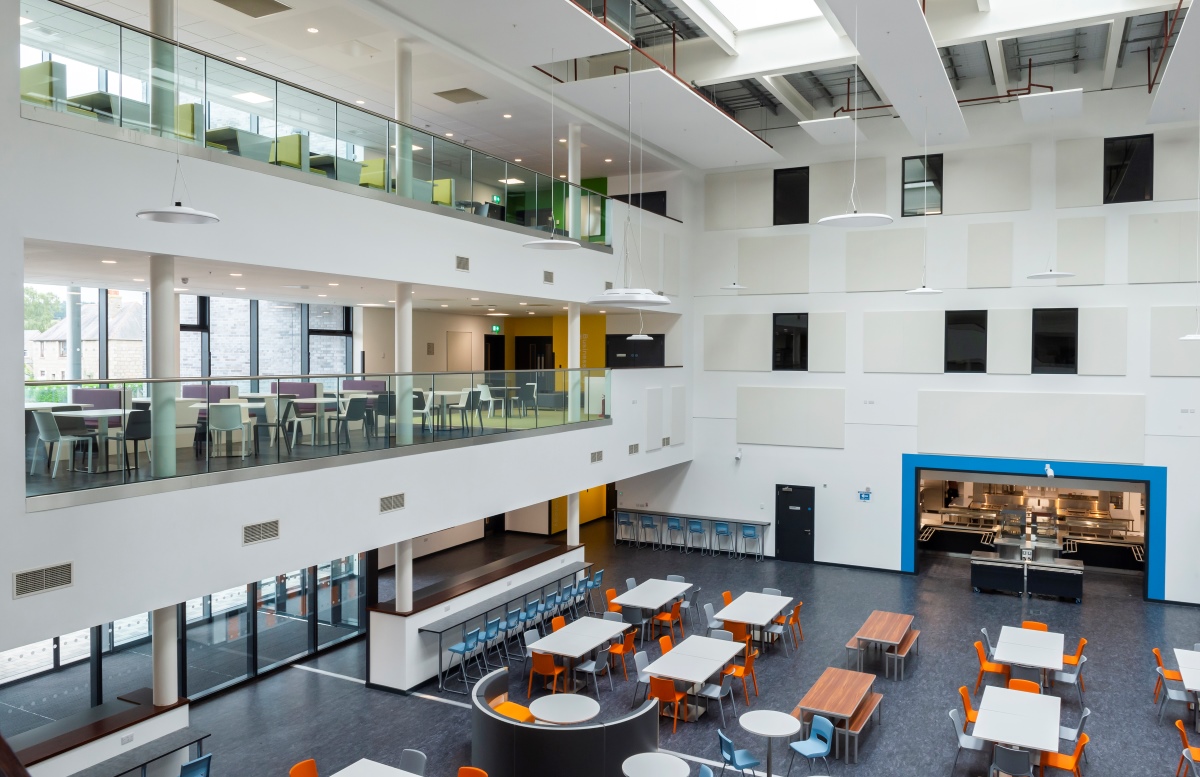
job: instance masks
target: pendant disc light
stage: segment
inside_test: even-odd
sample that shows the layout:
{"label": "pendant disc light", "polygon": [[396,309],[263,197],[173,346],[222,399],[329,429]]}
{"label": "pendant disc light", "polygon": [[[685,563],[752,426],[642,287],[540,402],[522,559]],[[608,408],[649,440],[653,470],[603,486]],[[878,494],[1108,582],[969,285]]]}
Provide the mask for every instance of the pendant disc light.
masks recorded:
{"label": "pendant disc light", "polygon": [[627,341],[650,341],[654,338],[644,333],[644,321],[642,311],[638,310],[639,318],[639,332],[635,334],[631,335],[626,338]]}
{"label": "pendant disc light", "polygon": [[[550,238],[539,238],[526,242],[522,245],[528,249],[557,251],[577,249],[581,247],[579,243],[572,239],[560,238],[556,237],[553,209],[552,204],[550,218]],[[550,173],[551,189],[553,201],[553,189],[556,179],[554,174],[555,156],[555,126],[554,122],[555,110],[555,93],[554,84],[556,79],[551,75],[552,80],[550,89],[551,99],[550,146],[550,156],[551,160]],[[554,60],[554,49],[551,49],[551,64]]]}

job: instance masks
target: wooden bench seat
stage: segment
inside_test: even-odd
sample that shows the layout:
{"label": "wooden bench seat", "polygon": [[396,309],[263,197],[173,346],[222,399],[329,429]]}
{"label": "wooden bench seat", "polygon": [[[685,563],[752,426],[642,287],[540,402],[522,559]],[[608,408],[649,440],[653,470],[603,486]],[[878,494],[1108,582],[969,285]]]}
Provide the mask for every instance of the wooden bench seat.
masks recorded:
{"label": "wooden bench seat", "polygon": [[[837,729],[836,734],[844,737],[846,741],[846,756],[851,763],[857,763],[858,738],[873,715],[881,726],[881,703],[883,698],[883,694],[871,692],[865,699],[848,722],[847,727]],[[851,750],[850,743],[853,738],[853,747]]]}
{"label": "wooden bench seat", "polygon": [[[846,668],[862,671],[864,649],[861,645],[856,635],[850,639],[846,644],[847,657]],[[854,666],[850,666],[853,659]]]}
{"label": "wooden bench seat", "polygon": [[907,658],[911,652],[919,652],[918,643],[920,631],[916,629],[909,629],[899,644],[894,648],[889,649],[885,655],[885,676],[889,676],[889,666],[898,671],[900,680],[904,680],[904,671]]}

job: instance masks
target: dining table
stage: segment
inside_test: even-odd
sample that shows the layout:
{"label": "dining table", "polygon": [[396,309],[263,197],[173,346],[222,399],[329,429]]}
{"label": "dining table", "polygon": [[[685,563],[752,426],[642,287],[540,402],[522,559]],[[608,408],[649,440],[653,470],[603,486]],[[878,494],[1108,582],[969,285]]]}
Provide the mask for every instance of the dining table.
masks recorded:
{"label": "dining table", "polygon": [[[835,667],[828,667],[801,700],[794,711],[802,720],[805,713],[821,715],[829,719],[836,729],[840,724],[847,724],[871,691],[876,675]],[[836,758],[840,738],[836,737],[833,745]]]}
{"label": "dining table", "polygon": [[1046,685],[1049,672],[1063,670],[1064,635],[1060,633],[1008,626],[1003,626],[996,644],[993,658],[996,662],[1039,670],[1042,685]]}
{"label": "dining table", "polygon": [[858,655],[858,669],[862,671],[865,649],[876,645],[883,650],[897,646],[908,632],[914,619],[913,615],[874,610],[854,636],[859,646]]}
{"label": "dining table", "polygon": [[1059,745],[1059,732],[1061,711],[1061,699],[1057,696],[1010,689],[997,686],[986,686],[977,711],[977,719],[971,733],[974,737],[998,744],[1045,752],[1057,752]]}
{"label": "dining table", "polygon": [[[51,411],[55,417],[80,418],[97,420],[97,446],[101,453],[100,460],[96,465],[96,472],[108,472],[107,461],[107,446],[109,426],[109,419],[116,418],[123,419],[136,409],[132,408],[91,408],[89,409]],[[98,469],[101,465],[105,466],[103,470]]]}
{"label": "dining table", "polygon": [[[1194,695],[1200,697],[1200,651],[1176,648],[1174,652],[1185,689]],[[1194,728],[1200,733],[1200,704],[1193,704],[1195,715]]]}

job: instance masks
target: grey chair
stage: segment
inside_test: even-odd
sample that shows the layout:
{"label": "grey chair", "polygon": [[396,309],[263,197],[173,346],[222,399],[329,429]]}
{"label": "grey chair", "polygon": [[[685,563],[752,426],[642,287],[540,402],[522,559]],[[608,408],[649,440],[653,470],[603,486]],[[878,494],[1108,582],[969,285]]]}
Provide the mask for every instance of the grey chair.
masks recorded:
{"label": "grey chair", "polygon": [[399,765],[399,769],[423,777],[425,771],[427,758],[425,754],[420,751],[413,749],[404,749],[401,754]]}
{"label": "grey chair", "polygon": [[638,695],[637,690],[639,686],[645,685],[648,693],[650,681],[650,675],[646,668],[651,664],[645,651],[638,651],[634,656],[637,678],[635,684],[633,701],[631,706],[636,706],[638,701]]}
{"label": "grey chair", "polygon": [[733,642],[733,634],[729,631],[721,629],[714,629],[707,635],[711,638],[726,641]]}
{"label": "grey chair", "polygon": [[1169,684],[1162,667],[1155,667],[1156,671],[1159,675],[1162,684],[1163,694],[1159,703],[1159,721],[1161,724],[1166,705],[1168,701],[1179,702],[1188,704],[1192,701],[1191,696],[1184,688],[1172,688]]}
{"label": "grey chair", "polygon": [[788,646],[788,637],[793,636],[788,625],[772,622],[765,627],[764,631],[768,634],[772,634],[776,636],[778,642],[782,643],[785,651],[785,656],[790,657],[790,652]]}
{"label": "grey chair", "polygon": [[[76,442],[85,442],[88,447],[88,470],[92,470],[92,447],[95,434],[62,434],[55,418],[50,411],[34,411],[33,415],[38,431],[38,437],[31,460],[30,475],[34,474],[37,458],[37,451],[43,448],[43,443],[49,444],[49,448],[46,452],[47,465],[53,460],[51,478],[56,477],[58,463],[64,450],[72,452],[69,458],[69,466],[74,457],[73,450]],[[101,419],[103,423],[108,419]]]}
{"label": "grey chair", "polygon": [[1188,777],[1200,777],[1200,770],[1189,748],[1182,751],[1182,755],[1189,765]]}
{"label": "grey chair", "polygon": [[699,692],[699,696],[718,701],[723,727],[725,726],[723,699],[729,697],[733,706],[733,715],[737,717],[736,701],[733,692],[733,675],[727,674],[722,676],[719,684],[713,683],[704,685]]}
{"label": "grey chair", "polygon": [[[139,442],[150,440],[152,435],[151,410],[134,410],[128,414],[124,428],[112,436],[120,443],[120,462],[122,469],[128,469],[128,462],[127,443],[132,441],[134,445],[133,456],[134,468],[139,469]],[[148,445],[147,454],[150,458],[151,452]]]}
{"label": "grey chair", "polygon": [[464,428],[473,429],[475,418],[477,418],[481,429],[483,425],[482,414],[482,406],[480,402],[480,391],[476,389],[466,392],[465,401],[456,406],[460,413],[460,423]]}
{"label": "grey chair", "polygon": [[983,752],[987,745],[986,741],[969,735],[964,732],[966,726],[962,711],[957,709],[951,709],[949,713],[958,742],[955,759],[950,770],[952,775],[963,750]]}
{"label": "grey chair", "polygon": [[722,621],[715,619],[715,611],[712,603],[704,603],[703,608],[706,620],[706,635],[711,636],[714,631],[723,629],[724,625]]}
{"label": "grey chair", "polygon": [[523,642],[525,663],[532,669],[532,650],[529,646],[541,639],[541,633],[536,629],[529,629],[524,632],[524,638]]}
{"label": "grey chair", "polygon": [[327,441],[332,435],[332,430],[336,424],[338,432],[338,445],[344,440],[346,447],[351,447],[348,423],[361,422],[365,439],[369,441],[374,437],[374,431],[372,425],[366,420],[367,398],[362,396],[357,396],[349,399],[345,412],[326,417],[327,431]]}
{"label": "grey chair", "polygon": [[997,744],[994,750],[993,761],[989,771],[989,777],[998,771],[1010,777],[1035,777],[1034,768],[1036,761],[1032,752]]}
{"label": "grey chair", "polygon": [[694,628],[697,613],[699,608],[697,600],[702,588],[698,586],[693,586],[686,600],[682,602],[681,607],[682,611],[689,614]]}
{"label": "grey chair", "polygon": [[667,575],[666,580],[670,582],[686,583],[684,576],[678,575]]}
{"label": "grey chair", "polygon": [[[519,387],[518,393],[511,399],[513,406],[519,406],[522,416],[527,416],[529,407],[534,410],[535,420],[535,425],[537,422],[538,408],[536,392],[536,384],[532,383],[525,383]],[[513,415],[512,409],[510,409],[509,416]]]}
{"label": "grey chair", "polygon": [[781,596],[782,594],[781,589],[771,588],[764,587],[762,591],[763,595],[768,595]]}
{"label": "grey chair", "polygon": [[[1064,741],[1075,743],[1080,735],[1083,731],[1086,720],[1091,714],[1090,709],[1085,707],[1082,711],[1080,719],[1076,727],[1072,728],[1064,726],[1060,726],[1059,733],[1059,738]],[[1084,760],[1087,761],[1087,748],[1084,749]]]}
{"label": "grey chair", "polygon": [[242,418],[243,406],[239,403],[221,403],[211,405],[209,409],[207,423],[209,439],[209,454],[211,458],[216,433],[224,433],[228,441],[231,435],[235,432],[241,432],[241,458],[245,458],[247,451],[247,444],[248,440]]}
{"label": "grey chair", "polygon": [[610,692],[614,690],[610,668],[609,658],[610,652],[607,647],[600,650],[594,660],[586,660],[575,666],[574,673],[589,675],[595,681],[593,684],[597,701],[599,701],[599,675],[607,676],[610,686]]}
{"label": "grey chair", "polygon": [[1059,682],[1075,686],[1079,696],[1081,707],[1083,703],[1083,692],[1081,680],[1081,673],[1087,660],[1087,655],[1080,657],[1078,664],[1062,671],[1054,671],[1053,676],[1054,682],[1059,683]]}
{"label": "grey chair", "polygon": [[637,627],[640,633],[639,638],[642,643],[644,643],[645,633],[652,619],[652,613],[644,609],[630,606],[623,606],[622,612],[625,622]]}
{"label": "grey chair", "polygon": [[602,616],[604,620],[618,622],[624,622],[624,618],[621,612],[605,611]]}
{"label": "grey chair", "polygon": [[396,416],[397,407],[395,394],[389,391],[381,393],[374,398],[374,402],[369,404],[366,410],[366,421],[377,434],[380,419],[384,422],[385,438],[390,432],[390,426]]}
{"label": "grey chair", "polygon": [[626,579],[627,591],[637,587],[637,583],[635,578],[631,577]]}
{"label": "grey chair", "polygon": [[414,417],[419,417],[421,421],[421,427],[422,431],[428,430],[429,424],[429,417],[430,411],[427,406],[424,393],[420,390],[414,390],[412,398],[413,412]]}
{"label": "grey chair", "polygon": [[979,629],[985,638],[985,643],[987,647],[988,660],[994,660],[995,647],[990,639],[990,637],[986,628]]}

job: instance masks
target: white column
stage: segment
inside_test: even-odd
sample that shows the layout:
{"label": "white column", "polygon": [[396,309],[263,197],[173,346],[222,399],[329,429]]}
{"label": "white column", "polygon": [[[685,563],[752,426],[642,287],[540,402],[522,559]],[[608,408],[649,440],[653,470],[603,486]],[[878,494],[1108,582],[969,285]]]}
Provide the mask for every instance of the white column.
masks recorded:
{"label": "white column", "polygon": [[[394,103],[395,107],[394,117],[399,123],[412,124],[412,49],[406,41],[396,39],[395,62],[396,66]],[[403,197],[412,197],[412,152],[413,138],[412,131],[401,125],[397,134],[395,162],[396,192]]]}
{"label": "white column", "polygon": [[578,492],[573,492],[567,495],[567,545],[578,545],[580,542],[580,496]]}
{"label": "white column", "polygon": [[413,364],[412,305],[412,285],[408,283],[397,283],[395,290],[394,334],[395,348],[395,371],[398,375],[395,390],[397,406],[396,419],[397,430],[395,442],[399,445],[408,445],[413,443],[413,378],[402,374],[412,372]]}
{"label": "white column", "polygon": [[[177,78],[175,74],[176,46],[152,37],[150,43],[150,66],[151,70],[150,107],[152,130],[161,132],[164,137],[174,135]],[[175,0],[151,0],[149,10],[150,32],[173,41],[175,34]]]}
{"label": "white column", "polygon": [[152,615],[152,678],[153,702],[155,706],[171,705],[178,701],[178,628],[177,609],[174,605],[153,610]]}
{"label": "white column", "polygon": [[67,337],[67,363],[66,378],[74,380],[81,379],[81,287],[71,286],[68,290],[66,302]]}
{"label": "white column", "polygon": [[582,376],[578,369],[580,365],[581,340],[580,333],[580,303],[569,303],[567,315],[568,322],[567,339],[567,348],[568,352],[567,365],[568,369],[576,370],[567,374],[568,393],[567,404],[567,418],[568,422],[580,421]]}
{"label": "white column", "polygon": [[396,591],[395,606],[397,612],[406,612],[411,610],[413,605],[413,551],[412,540],[410,539],[395,544],[395,581]]}
{"label": "white column", "polygon": [[[568,129],[568,182],[577,186],[581,183],[581,125],[577,123],[570,123]],[[582,232],[582,200],[579,189],[572,187],[568,187],[568,205],[567,209],[568,229],[569,236],[574,239],[579,239]]]}
{"label": "white column", "polygon": [[[177,343],[178,322],[176,310],[174,256],[166,255],[150,255],[149,329],[150,351],[149,378],[175,378],[178,370]],[[176,475],[176,407],[175,398],[179,392],[179,383],[150,383],[152,435],[151,444],[152,457],[151,467],[153,478],[170,477]]]}

